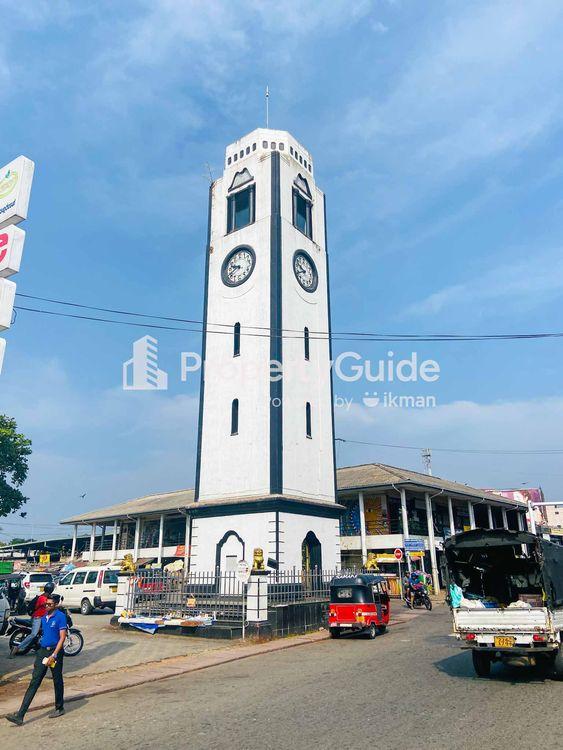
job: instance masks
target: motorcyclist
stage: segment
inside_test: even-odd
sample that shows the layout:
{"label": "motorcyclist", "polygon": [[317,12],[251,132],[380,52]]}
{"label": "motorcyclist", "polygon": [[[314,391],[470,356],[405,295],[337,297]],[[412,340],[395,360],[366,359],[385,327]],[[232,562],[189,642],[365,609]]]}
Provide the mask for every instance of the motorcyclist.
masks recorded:
{"label": "motorcyclist", "polygon": [[407,592],[408,605],[413,609],[413,604],[415,591],[420,590],[424,585],[422,582],[422,573],[416,569],[413,568],[411,572],[408,577]]}
{"label": "motorcyclist", "polygon": [[41,626],[41,619],[46,613],[46,604],[48,596],[52,594],[55,587],[53,583],[47,583],[43,589],[43,593],[36,597],[33,603],[33,610],[30,614],[32,619],[31,632],[18,644],[14,645],[10,654],[10,658],[14,658],[21,649],[23,651],[31,645],[39,633]]}

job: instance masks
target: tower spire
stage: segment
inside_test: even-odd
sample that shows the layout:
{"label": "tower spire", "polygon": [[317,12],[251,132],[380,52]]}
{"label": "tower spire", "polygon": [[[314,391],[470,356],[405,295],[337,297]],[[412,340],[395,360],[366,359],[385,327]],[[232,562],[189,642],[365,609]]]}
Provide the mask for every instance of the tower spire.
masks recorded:
{"label": "tower spire", "polygon": [[265,95],[266,117],[266,128],[269,128],[269,87],[268,85],[266,86]]}

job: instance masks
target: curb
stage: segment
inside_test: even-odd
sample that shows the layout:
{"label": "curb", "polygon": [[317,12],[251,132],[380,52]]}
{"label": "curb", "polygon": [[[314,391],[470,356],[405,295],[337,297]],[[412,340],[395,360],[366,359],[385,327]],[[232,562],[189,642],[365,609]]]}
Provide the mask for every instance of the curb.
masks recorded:
{"label": "curb", "polygon": [[[329,640],[328,630],[311,634],[290,637],[272,641],[262,644],[255,644],[211,652],[205,655],[197,656],[172,657],[156,662],[151,662],[117,671],[68,678],[65,684],[65,703],[76,701],[133,687],[187,674],[265,654]],[[53,706],[53,691],[48,687],[41,690],[28,711],[32,712]],[[24,694],[0,708],[0,719],[18,709]],[[408,620],[398,619],[388,624],[392,627],[405,624]],[[71,683],[75,681],[83,681],[91,683],[83,688]]]}

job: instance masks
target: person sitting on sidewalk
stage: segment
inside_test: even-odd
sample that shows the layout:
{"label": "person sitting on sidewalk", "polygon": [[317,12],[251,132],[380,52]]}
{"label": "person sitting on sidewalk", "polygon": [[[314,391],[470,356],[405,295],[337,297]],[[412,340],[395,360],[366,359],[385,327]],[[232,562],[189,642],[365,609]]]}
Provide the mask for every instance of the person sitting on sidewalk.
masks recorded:
{"label": "person sitting on sidewalk", "polygon": [[14,645],[11,651],[10,658],[14,658],[20,651],[25,651],[33,642],[39,633],[41,625],[41,619],[46,613],[46,606],[47,597],[54,592],[54,583],[48,583],[44,586],[43,593],[38,596],[30,603],[34,606],[29,613],[32,618],[31,632],[19,643]]}
{"label": "person sitting on sidewalk", "polygon": [[6,720],[21,727],[27,711],[49,668],[52,669],[55,697],[55,710],[49,714],[49,718],[55,718],[64,715],[63,647],[67,632],[67,624],[66,615],[56,607],[55,601],[49,596],[46,603],[47,614],[41,618],[42,635],[40,641],[40,647],[36,655],[32,677],[18,712],[6,715]]}

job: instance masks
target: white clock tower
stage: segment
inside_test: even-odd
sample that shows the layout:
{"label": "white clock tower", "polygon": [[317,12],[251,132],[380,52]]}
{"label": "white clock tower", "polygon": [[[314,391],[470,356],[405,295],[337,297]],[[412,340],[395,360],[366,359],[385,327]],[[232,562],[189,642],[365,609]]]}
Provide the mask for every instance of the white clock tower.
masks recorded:
{"label": "white clock tower", "polygon": [[288,132],[259,128],[227,148],[223,175],[210,186],[209,217],[205,288],[203,356],[195,496],[197,503],[192,523],[192,570],[231,569],[242,556],[251,562],[253,547],[263,547],[266,557],[277,562],[281,569],[300,566],[333,568],[339,565],[339,510],[335,496],[334,434],[331,373],[330,314],[324,195],[315,184],[312,156]]}

